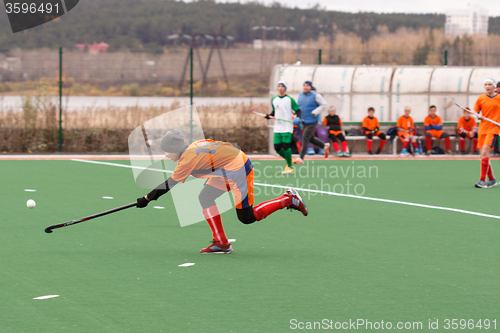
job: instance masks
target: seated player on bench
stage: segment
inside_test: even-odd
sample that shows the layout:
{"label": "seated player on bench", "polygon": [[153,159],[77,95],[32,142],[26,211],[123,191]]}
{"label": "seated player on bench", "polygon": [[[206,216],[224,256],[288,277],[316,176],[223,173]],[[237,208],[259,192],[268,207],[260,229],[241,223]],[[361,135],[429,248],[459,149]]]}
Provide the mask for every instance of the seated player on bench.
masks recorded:
{"label": "seated player on bench", "polygon": [[[329,139],[332,140],[334,148],[337,152],[338,157],[349,157],[349,153],[347,151],[347,143],[344,135],[342,129],[343,124],[340,118],[336,113],[336,110],[334,106],[330,106],[329,111],[329,115],[323,119],[323,124],[328,127],[329,135]],[[328,152],[325,147],[325,157],[328,157]],[[341,151],[338,143],[340,141],[342,147]]]}
{"label": "seated player on bench", "polygon": [[240,221],[245,224],[251,224],[256,221],[260,221],[278,210],[286,208],[300,211],[306,217],[308,213],[307,207],[297,191],[293,188],[287,189],[283,195],[275,199],[261,203],[254,207],[254,198],[253,187],[254,171],[252,163],[245,153],[230,143],[210,140],[201,140],[195,141],[189,145],[185,143],[183,133],[176,129],[170,131],[161,139],[160,146],[166,157],[178,163],[172,175],[165,181],[145,196],[137,199],[137,208],[145,208],[151,200],[156,200],[171,189],[178,183],[182,183],[191,175],[197,178],[207,178],[205,185],[199,195],[199,200],[203,209],[203,215],[209,224],[213,234],[213,241],[212,245],[201,250],[200,253],[232,253],[232,247],[227,238],[223,228],[220,214],[215,201],[219,197],[226,192],[232,191],[234,199],[237,216]]}
{"label": "seated player on bench", "polygon": [[379,148],[377,149],[376,154],[380,154],[383,149],[386,142],[386,136],[380,129],[380,125],[378,119],[374,117],[375,109],[371,106],[368,110],[368,116],[364,118],[363,123],[362,121],[362,126],[364,133],[367,138],[367,148],[368,154],[372,155],[373,136],[379,136],[380,140]]}
{"label": "seated player on bench", "polygon": [[408,155],[409,153],[407,149],[406,149],[409,143],[412,143],[414,150],[415,154],[420,154],[414,133],[415,126],[412,117],[410,116],[411,110],[411,106],[406,106],[404,110],[404,115],[400,116],[397,122],[396,126],[398,129],[398,135],[401,140],[403,144],[401,152],[402,155]]}
{"label": "seated player on bench", "polygon": [[460,146],[461,154],[464,155],[466,154],[465,149],[465,145],[466,139],[472,140],[473,146],[472,151],[474,155],[479,155],[477,148],[478,139],[477,128],[477,124],[475,118],[471,116],[469,112],[464,111],[463,116],[459,118],[457,125],[457,133],[460,139]]}
{"label": "seated player on bench", "polygon": [[450,147],[450,138],[449,134],[443,131],[443,124],[442,120],[440,116],[436,114],[437,110],[436,106],[432,105],[429,108],[429,115],[425,118],[424,123],[425,130],[426,134],[426,146],[427,150],[426,154],[430,155],[432,151],[432,138],[434,137],[439,140],[444,139],[445,145],[445,150],[446,154],[452,154]]}

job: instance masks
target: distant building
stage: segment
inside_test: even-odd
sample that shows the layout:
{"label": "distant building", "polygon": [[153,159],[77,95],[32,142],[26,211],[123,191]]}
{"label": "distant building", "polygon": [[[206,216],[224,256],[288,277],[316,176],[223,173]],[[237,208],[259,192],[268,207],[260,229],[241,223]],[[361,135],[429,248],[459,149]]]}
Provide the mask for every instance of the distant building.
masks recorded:
{"label": "distant building", "polygon": [[446,13],[445,34],[448,35],[476,35],[487,36],[488,32],[488,19],[489,21],[488,11],[479,7],[469,5],[469,8],[465,9],[461,9],[451,10]]}

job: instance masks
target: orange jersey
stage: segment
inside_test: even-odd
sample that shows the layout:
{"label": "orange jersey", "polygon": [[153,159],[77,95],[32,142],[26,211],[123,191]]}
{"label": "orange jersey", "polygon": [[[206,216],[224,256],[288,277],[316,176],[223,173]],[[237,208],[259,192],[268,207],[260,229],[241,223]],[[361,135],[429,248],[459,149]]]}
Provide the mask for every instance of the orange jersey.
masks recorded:
{"label": "orange jersey", "polygon": [[229,178],[228,174],[232,171],[237,171],[243,167],[254,168],[246,155],[240,150],[232,145],[231,143],[211,140],[198,140],[189,145],[187,149],[183,152],[171,177],[175,181],[180,182],[184,182],[189,175],[199,178],[205,178],[216,177]]}
{"label": "orange jersey", "polygon": [[400,116],[397,122],[397,127],[400,128],[405,129],[403,130],[407,131],[409,130],[408,123],[409,123],[411,129],[412,127],[412,130],[415,126],[412,118],[410,115],[408,118],[403,115],[401,116]]}
{"label": "orange jersey", "polygon": [[470,117],[468,121],[463,117],[464,116],[460,117],[457,124],[458,132],[458,133],[462,133],[463,131],[464,130],[468,132],[470,132],[477,128],[477,125],[475,119],[472,117]]}
{"label": "orange jersey", "polygon": [[375,117],[371,118],[367,116],[367,117],[364,118],[362,123],[362,127],[372,131],[373,130],[376,128],[379,128],[380,126],[378,119]]}
{"label": "orange jersey", "polygon": [[425,129],[426,131],[431,130],[442,130],[442,128],[430,128],[428,127],[435,126],[443,126],[443,123],[441,117],[437,115],[433,118],[429,115],[425,118],[424,123]]}
{"label": "orange jersey", "polygon": [[[474,110],[479,113],[479,112],[485,117],[500,123],[500,95],[496,94],[493,98],[483,93],[483,95],[479,96],[474,107]],[[499,127],[485,120],[481,120],[479,127],[479,134],[499,134],[500,131]]]}

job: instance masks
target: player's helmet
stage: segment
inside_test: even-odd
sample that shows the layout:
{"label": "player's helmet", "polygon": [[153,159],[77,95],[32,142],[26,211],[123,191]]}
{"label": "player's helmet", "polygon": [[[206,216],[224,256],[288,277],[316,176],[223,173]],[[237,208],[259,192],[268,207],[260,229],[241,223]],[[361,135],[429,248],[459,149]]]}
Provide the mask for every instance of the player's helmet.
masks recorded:
{"label": "player's helmet", "polygon": [[174,129],[166,133],[161,140],[160,144],[160,148],[165,152],[172,153],[178,153],[184,150],[186,144],[184,141],[184,136],[182,132],[178,129]]}

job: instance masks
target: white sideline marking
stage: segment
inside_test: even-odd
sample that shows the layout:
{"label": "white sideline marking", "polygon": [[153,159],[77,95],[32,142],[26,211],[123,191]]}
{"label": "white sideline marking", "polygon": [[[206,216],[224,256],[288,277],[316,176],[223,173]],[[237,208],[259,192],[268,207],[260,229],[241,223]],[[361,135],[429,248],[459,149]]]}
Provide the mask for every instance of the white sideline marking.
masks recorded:
{"label": "white sideline marking", "polygon": [[228,239],[229,242],[232,243],[236,241],[236,239]]}
{"label": "white sideline marking", "polygon": [[101,198],[106,199],[115,199],[112,197],[108,196],[104,196]]}
{"label": "white sideline marking", "polygon": [[185,263],[177,266],[181,267],[187,267],[195,265],[195,263]]}
{"label": "white sideline marking", "polygon": [[[308,189],[304,188],[296,188],[296,190],[303,192],[309,192],[329,195],[352,198],[373,201],[381,202],[398,204],[417,207],[440,210],[448,211],[472,215],[483,217],[487,217],[496,219],[500,219],[500,216],[493,215],[459,209],[437,206],[407,202],[395,200],[369,197],[345,194],[325,191]],[[143,167],[138,167],[119,164],[106,162],[89,161],[89,160],[72,159],[72,161],[106,165],[129,168],[132,168],[147,169]],[[256,185],[266,187],[272,187],[276,188],[289,189],[289,187],[281,185],[275,185],[259,183],[253,183]],[[174,173],[168,170],[153,169],[149,169],[149,170],[167,173]]]}
{"label": "white sideline marking", "polygon": [[155,206],[152,208],[159,209],[165,209],[165,207],[159,206]]}
{"label": "white sideline marking", "polygon": [[32,298],[38,300],[48,299],[52,298],[59,297],[59,295],[46,295],[48,296],[43,296]]}
{"label": "white sideline marking", "polygon": [[30,192],[36,192],[36,190],[32,189],[26,189],[23,191]]}

